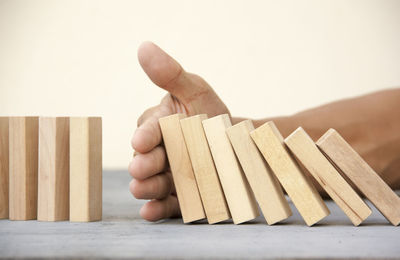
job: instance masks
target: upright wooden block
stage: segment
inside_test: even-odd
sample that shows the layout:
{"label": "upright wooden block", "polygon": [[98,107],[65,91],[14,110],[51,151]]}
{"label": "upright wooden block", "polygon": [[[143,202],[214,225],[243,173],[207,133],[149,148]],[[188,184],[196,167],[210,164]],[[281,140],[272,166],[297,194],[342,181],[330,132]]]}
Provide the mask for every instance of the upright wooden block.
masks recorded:
{"label": "upright wooden block", "polygon": [[189,154],[195,176],[208,221],[211,224],[223,221],[230,218],[230,213],[225,198],[212,158],[204,132],[202,125],[203,120],[207,119],[207,115],[202,114],[183,119],[180,122],[183,134]]}
{"label": "upright wooden block", "polygon": [[199,220],[204,219],[205,215],[201,199],[187,149],[180,125],[180,119],[185,118],[185,114],[175,114],[166,117],[160,118],[159,122],[167,155],[173,178],[181,211],[183,222],[187,223]]}
{"label": "upright wooden block", "polygon": [[45,221],[60,221],[69,219],[69,118],[63,117],[39,117],[39,158],[38,181],[38,220]]}
{"label": "upright wooden block", "polygon": [[205,133],[211,152],[226,198],[232,217],[234,223],[237,224],[251,220],[255,218],[259,215],[258,207],[255,200],[254,195],[250,188],[247,180],[236,157],[226,132],[227,128],[232,126],[229,116],[226,113],[203,121],[203,126]]}
{"label": "upright wooden block", "polygon": [[8,117],[0,117],[0,219],[5,219],[9,217],[9,121]]}
{"label": "upright wooden block", "polygon": [[283,138],[273,122],[271,121],[264,124],[250,133],[252,138],[284,188],[308,226],[311,226],[330,214],[329,210],[311,182],[301,171],[297,163],[291,156],[285,146]]}
{"label": "upright wooden block", "polygon": [[268,224],[271,225],[287,218],[292,215],[292,212],[287,201],[286,200],[281,187],[278,181],[267,165],[250,136],[250,131],[255,130],[251,120],[246,120],[226,129],[226,131],[236,154],[258,203]]}
{"label": "upright wooden block", "polygon": [[102,216],[102,122],[100,117],[75,117],[70,119],[70,221],[79,222],[84,222],[101,220]]}
{"label": "upright wooden block", "polygon": [[351,146],[344,140],[340,134],[333,129],[330,129],[317,141],[317,145],[323,152],[350,180],[375,206],[392,224],[396,226],[400,224],[400,199],[369,165],[365,162]]}
{"label": "upright wooden block", "polygon": [[313,141],[303,129],[300,127],[285,139],[286,144],[292,152],[322,187],[344,212],[349,218],[356,227],[367,218],[372,212],[370,208],[365,203],[328,160],[319,150]]}
{"label": "upright wooden block", "polygon": [[29,220],[37,218],[37,204],[38,162],[38,117],[11,117],[9,120],[9,201],[9,218],[12,220]]}

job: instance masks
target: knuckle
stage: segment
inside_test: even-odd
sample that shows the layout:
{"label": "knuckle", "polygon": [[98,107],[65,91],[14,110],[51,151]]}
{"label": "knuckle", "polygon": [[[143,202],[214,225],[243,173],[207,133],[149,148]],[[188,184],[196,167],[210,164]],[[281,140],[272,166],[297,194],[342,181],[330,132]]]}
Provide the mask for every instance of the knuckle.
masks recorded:
{"label": "knuckle", "polygon": [[134,150],[135,146],[135,142],[134,140],[135,138],[135,134],[134,134],[131,139],[131,146]]}
{"label": "knuckle", "polygon": [[154,198],[158,198],[160,195],[162,191],[162,176],[160,175],[156,175],[151,181],[149,187],[149,191],[153,196]]}
{"label": "knuckle", "polygon": [[143,171],[141,167],[141,158],[134,158],[131,162],[129,166],[129,172],[132,177],[138,179],[140,179],[141,176],[140,176]]}
{"label": "knuckle", "polygon": [[162,171],[166,166],[166,154],[164,149],[162,146],[158,146],[154,151],[153,155],[152,156],[152,161],[154,164],[154,168],[155,166],[158,171]]}
{"label": "knuckle", "polygon": [[141,190],[141,186],[139,182],[135,179],[134,179],[130,182],[129,189],[130,187],[130,191],[135,198],[140,199],[143,197],[143,191]]}
{"label": "knuckle", "polygon": [[128,171],[131,176],[134,177],[134,165],[133,160],[129,163],[128,167]]}

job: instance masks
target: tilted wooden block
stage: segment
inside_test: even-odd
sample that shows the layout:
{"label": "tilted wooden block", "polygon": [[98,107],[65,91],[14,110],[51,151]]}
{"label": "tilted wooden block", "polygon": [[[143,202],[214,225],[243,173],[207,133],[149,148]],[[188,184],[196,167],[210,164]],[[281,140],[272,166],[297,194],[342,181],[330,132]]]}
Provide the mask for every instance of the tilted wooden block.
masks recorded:
{"label": "tilted wooden block", "polygon": [[8,117],[0,117],[0,219],[5,219],[9,217],[9,125],[9,121]]}
{"label": "tilted wooden block", "polygon": [[323,152],[341,171],[345,175],[350,179],[353,183],[375,206],[392,224],[396,226],[400,224],[400,199],[379,176],[343,138],[338,132],[333,129],[329,129],[317,142],[317,145]]}
{"label": "tilted wooden block", "polygon": [[171,170],[175,186],[184,224],[205,218],[205,214],[193,171],[183,135],[181,130],[180,119],[185,118],[185,114],[175,114],[166,117],[160,118],[159,122],[169,163]]}
{"label": "tilted wooden block", "polygon": [[69,219],[69,118],[65,117],[39,117],[39,158],[38,181],[38,220],[45,221],[60,221]]}
{"label": "tilted wooden block", "polygon": [[301,171],[298,165],[291,156],[285,146],[283,138],[273,122],[271,121],[264,124],[253,131],[250,134],[260,151],[284,188],[308,226],[311,226],[330,214],[329,210],[314,186],[311,182]]}
{"label": "tilted wooden block", "polygon": [[195,174],[197,183],[208,221],[211,224],[223,221],[230,218],[230,213],[225,198],[212,158],[202,125],[203,120],[207,119],[207,115],[203,114],[183,119],[180,122],[183,134],[189,154],[194,173]]}
{"label": "tilted wooden block", "polygon": [[371,210],[360,197],[346,181],[328,160],[320,151],[313,141],[303,129],[300,127],[285,139],[286,144],[292,152],[322,187],[344,212],[349,218],[356,227],[367,218],[372,212]]}
{"label": "tilted wooden block", "polygon": [[9,201],[9,218],[12,220],[29,220],[37,218],[37,209],[38,155],[38,117],[11,117],[9,120]]}
{"label": "tilted wooden block", "polygon": [[271,225],[287,218],[292,215],[292,212],[287,201],[286,200],[281,187],[278,181],[267,165],[250,136],[250,131],[254,130],[253,124],[250,120],[246,120],[226,129],[226,131],[236,154],[258,203],[268,224]]}
{"label": "tilted wooden block", "polygon": [[255,200],[254,195],[250,188],[247,180],[236,157],[226,132],[227,128],[232,126],[229,116],[226,113],[203,121],[203,126],[205,133],[211,152],[223,189],[232,217],[234,223],[237,224],[251,220],[255,218],[259,215],[258,207]]}
{"label": "tilted wooden block", "polygon": [[84,222],[101,220],[102,216],[102,122],[100,117],[74,117],[70,119],[70,221],[80,222]]}

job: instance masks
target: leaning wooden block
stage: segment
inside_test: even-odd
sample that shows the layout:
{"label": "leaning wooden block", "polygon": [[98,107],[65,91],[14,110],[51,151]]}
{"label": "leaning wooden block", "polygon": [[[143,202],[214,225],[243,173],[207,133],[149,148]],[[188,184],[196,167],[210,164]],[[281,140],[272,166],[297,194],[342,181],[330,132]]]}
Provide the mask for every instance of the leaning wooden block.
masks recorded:
{"label": "leaning wooden block", "polygon": [[400,199],[380,177],[342,137],[338,132],[333,129],[329,129],[317,142],[317,145],[323,152],[341,171],[345,175],[350,179],[353,183],[375,206],[392,224],[396,226],[400,224]]}
{"label": "leaning wooden block", "polygon": [[102,122],[100,117],[75,117],[70,119],[70,221],[80,222],[84,222],[101,220],[102,216]]}
{"label": "leaning wooden block", "polygon": [[0,219],[5,219],[9,217],[9,121],[8,117],[0,117]]}
{"label": "leaning wooden block", "polygon": [[211,224],[223,221],[230,218],[230,213],[225,198],[212,158],[202,125],[203,120],[207,119],[207,115],[203,114],[183,119],[180,122],[183,134],[189,154],[195,176],[208,221]]}
{"label": "leaning wooden block", "polygon": [[232,126],[229,116],[226,113],[203,121],[203,126],[209,145],[211,152],[226,198],[232,217],[234,223],[237,224],[251,220],[255,218],[259,215],[258,207],[254,197],[254,195],[250,188],[247,180],[236,157],[226,132],[227,128]]}
{"label": "leaning wooden block", "polygon": [[69,216],[69,118],[63,117],[39,117],[39,158],[38,181],[38,220],[45,221],[55,221],[68,220]]}
{"label": "leaning wooden block", "polygon": [[281,187],[278,181],[267,165],[250,136],[250,131],[255,130],[251,120],[245,120],[231,127],[227,128],[226,132],[230,140],[239,161],[241,165],[257,201],[268,224],[271,225],[287,218],[292,215],[292,213],[288,203],[286,200]]}
{"label": "leaning wooden block", "polygon": [[9,218],[12,220],[29,220],[37,218],[37,203],[38,161],[38,117],[11,117],[9,120]]}
{"label": "leaning wooden block", "polygon": [[264,124],[250,133],[252,138],[282,185],[309,227],[330,214],[329,210],[314,186],[311,182],[301,171],[295,160],[293,159],[284,145],[283,138],[273,122],[271,121]]}
{"label": "leaning wooden block", "polygon": [[174,182],[184,224],[205,218],[205,214],[193,171],[183,135],[180,126],[180,119],[185,118],[185,114],[176,114],[169,116],[158,119],[161,130],[166,151]]}
{"label": "leaning wooden block", "polygon": [[344,212],[349,218],[356,227],[367,218],[372,212],[371,210],[328,160],[320,151],[313,141],[303,129],[300,127],[285,139],[286,144],[292,152],[322,187]]}

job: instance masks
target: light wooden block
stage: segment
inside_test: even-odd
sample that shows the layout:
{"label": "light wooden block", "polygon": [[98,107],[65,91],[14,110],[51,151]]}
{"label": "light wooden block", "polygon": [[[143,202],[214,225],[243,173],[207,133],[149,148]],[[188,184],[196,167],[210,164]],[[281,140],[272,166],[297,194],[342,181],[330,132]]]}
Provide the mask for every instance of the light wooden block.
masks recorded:
{"label": "light wooden block", "polygon": [[300,213],[308,226],[311,226],[324,218],[331,213],[314,186],[304,173],[300,170],[299,166],[289,153],[286,147],[282,136],[272,121],[271,121],[264,124],[253,131],[250,134],[255,143],[276,176]]}
{"label": "light wooden block", "polygon": [[340,169],[343,174],[347,176],[350,180],[375,206],[392,224],[396,226],[400,224],[400,198],[391,189],[379,176],[343,138],[338,132],[333,129],[329,129],[317,142],[317,145],[330,160]]}
{"label": "light wooden block", "polygon": [[168,159],[173,178],[181,212],[184,224],[203,219],[206,217],[204,211],[203,206],[192,167],[180,124],[180,119],[185,118],[185,114],[176,114],[161,118],[160,117],[159,122]]}
{"label": "light wooden block", "polygon": [[11,117],[9,120],[9,218],[12,220],[29,220],[37,218],[37,195],[38,173],[38,117]]}
{"label": "light wooden block", "polygon": [[232,217],[234,223],[237,224],[251,220],[259,216],[258,207],[253,193],[250,188],[249,184],[236,157],[228,137],[226,133],[226,129],[232,126],[229,116],[226,113],[203,121],[203,126],[205,133],[211,152],[223,189]]}
{"label": "light wooden block", "polygon": [[225,198],[213,161],[208,145],[202,125],[203,120],[207,119],[207,115],[203,114],[183,119],[180,122],[183,134],[189,154],[195,176],[208,221],[211,224],[230,219],[230,213]]}
{"label": "light wooden block", "polygon": [[69,118],[65,117],[39,117],[39,157],[38,180],[38,220],[43,221],[60,221],[69,219]]}
{"label": "light wooden block", "polygon": [[285,139],[286,144],[295,156],[317,181],[321,186],[344,212],[349,218],[356,227],[367,218],[372,212],[371,210],[360,197],[346,181],[328,160],[320,151],[313,141],[303,129],[300,127]]}
{"label": "light wooden block", "polygon": [[282,221],[292,215],[292,212],[282,190],[281,186],[275,176],[269,168],[250,136],[250,132],[254,130],[253,123],[249,120],[245,120],[231,127],[227,128],[226,132],[228,136],[252,190],[266,220],[269,225]]}
{"label": "light wooden block", "polygon": [[5,219],[9,218],[9,121],[8,117],[0,117],[0,219]]}
{"label": "light wooden block", "polygon": [[102,219],[102,122],[100,117],[74,117],[70,119],[70,221],[79,222],[97,221]]}

